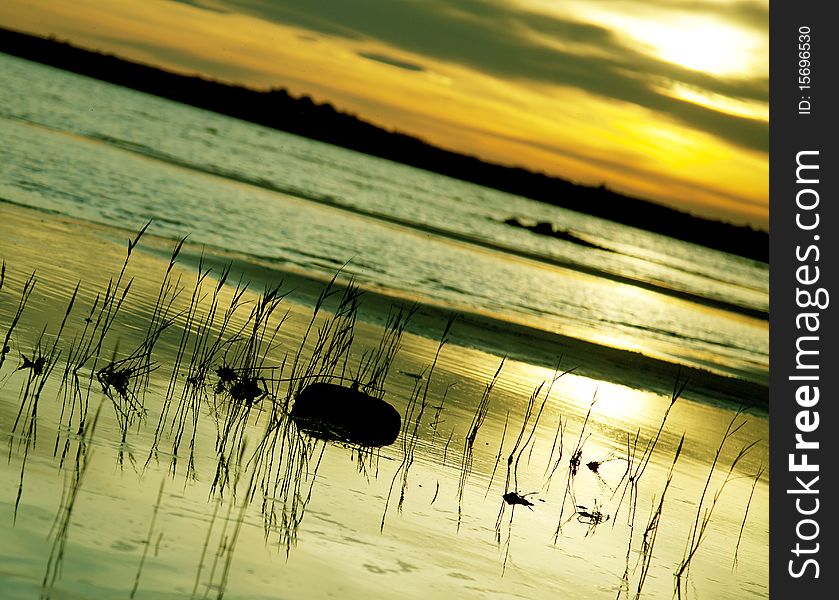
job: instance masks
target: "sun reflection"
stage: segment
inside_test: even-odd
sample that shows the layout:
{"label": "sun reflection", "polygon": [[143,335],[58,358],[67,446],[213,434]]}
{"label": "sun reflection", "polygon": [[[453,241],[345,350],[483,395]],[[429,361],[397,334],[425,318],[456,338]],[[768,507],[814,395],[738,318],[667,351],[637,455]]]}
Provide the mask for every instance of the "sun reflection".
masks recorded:
{"label": "sun reflection", "polygon": [[[560,405],[561,410],[570,409],[581,415],[585,415],[596,395],[596,401],[592,410],[592,419],[602,423],[633,427],[640,426],[655,420],[669,399],[659,394],[647,391],[634,389],[626,386],[570,372],[562,376],[553,386],[549,400],[556,405]],[[506,368],[506,376],[520,383],[523,392],[529,386],[534,386],[543,381],[550,382],[554,375],[553,369],[510,360]],[[564,369],[570,369],[574,366],[568,362],[560,366],[560,372]]]}

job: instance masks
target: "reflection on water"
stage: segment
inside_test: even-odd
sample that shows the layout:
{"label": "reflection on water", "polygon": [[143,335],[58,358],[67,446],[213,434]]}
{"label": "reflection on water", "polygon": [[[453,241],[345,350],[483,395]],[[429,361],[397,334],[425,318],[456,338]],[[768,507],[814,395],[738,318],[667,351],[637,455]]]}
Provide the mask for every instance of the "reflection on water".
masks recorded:
{"label": "reflection on water", "polygon": [[[413,311],[395,309],[380,328],[358,318],[365,299],[351,283],[333,281],[309,307],[290,302],[282,285],[254,291],[233,272],[182,268],[177,262],[180,244],[166,261],[144,252],[138,235],[121,258],[110,241],[90,236],[88,251],[99,250],[95,263],[66,252],[70,272],[83,277],[78,287],[41,260],[32,244],[22,245],[10,259],[0,287],[0,332],[9,348],[0,365],[0,429],[8,459],[0,471],[6,492],[0,498],[0,526],[12,545],[1,550],[4,588],[8,598],[85,596],[95,598],[277,597],[316,598],[337,592],[346,597],[440,596],[453,598],[486,596],[617,598],[685,593],[700,598],[767,597],[766,419],[690,400],[690,382],[673,372],[670,398],[575,375],[572,355],[549,370],[451,345],[447,340],[458,321],[440,322],[437,343],[405,333]],[[362,444],[346,435],[336,444],[297,427],[293,406],[314,389],[338,394],[319,407],[323,422],[334,425],[369,399],[383,400],[398,411],[401,428],[393,445]],[[52,242],[64,248],[73,237],[57,228]],[[111,278],[103,280],[102,265],[113,265]]]}

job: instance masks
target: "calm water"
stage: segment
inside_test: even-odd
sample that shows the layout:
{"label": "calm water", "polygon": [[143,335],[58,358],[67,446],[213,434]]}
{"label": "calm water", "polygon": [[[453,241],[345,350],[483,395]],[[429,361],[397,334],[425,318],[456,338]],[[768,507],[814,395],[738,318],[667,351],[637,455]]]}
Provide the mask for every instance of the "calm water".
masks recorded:
{"label": "calm water", "polygon": [[[294,136],[2,55],[0,59],[0,137],[0,200],[133,230],[152,217],[152,233],[174,239],[189,233],[191,241],[288,268],[330,276],[343,264],[362,286],[538,328],[766,383],[768,363],[768,321],[671,297],[668,289],[762,311],[768,308],[768,271],[766,265]],[[612,252],[602,251],[516,229],[502,223],[511,216],[523,221],[548,221]],[[659,286],[661,293],[612,280],[614,274]]]}
{"label": "calm water", "polygon": [[[325,329],[337,300],[332,297],[305,341],[312,305],[285,299],[265,328],[279,331],[272,344],[258,346],[268,394],[248,410],[218,383],[217,366],[242,363],[259,284],[235,301],[234,282],[218,286],[216,270],[202,282],[191,310],[197,265],[186,259],[175,265],[165,287],[171,240],[189,233],[187,252],[238,258],[237,264],[268,265],[267,277],[282,272],[327,279],[343,264],[364,289],[487,316],[763,382],[767,379],[767,324],[736,309],[767,310],[767,266],[248,124],[0,55],[0,257],[8,263],[0,295],[0,336],[13,321],[29,273],[38,277],[0,367],[0,596],[11,599],[230,598],[535,598],[633,598],[640,582],[645,532],[658,532],[642,598],[672,598],[676,572],[700,515],[718,500],[683,589],[691,599],[768,598],[768,440],[766,413],[737,416],[727,403],[695,402],[689,389],[668,414],[670,398],[633,385],[631,354],[608,367],[625,373],[626,387],[573,373],[539,389],[552,372],[523,360],[504,363],[479,430],[472,430],[477,409],[501,359],[478,349],[447,345],[438,354],[437,340],[407,333],[382,385],[386,399],[404,416],[399,440],[379,451],[323,442],[298,432],[288,416],[291,383],[281,377],[298,350],[305,365],[316,351],[315,337]],[[99,328],[96,309],[124,261],[126,236],[151,217],[155,220],[120,285],[132,284],[97,357],[81,361],[77,380],[67,374],[79,344]],[[357,373],[378,347],[384,314],[377,321],[351,320],[354,335],[344,354],[346,373]],[[613,252],[545,238],[502,224],[507,217],[549,221]],[[97,375],[109,360],[129,359],[134,396],[106,395]],[[161,294],[176,316],[155,343],[144,382],[135,349],[143,349]],[[621,476],[654,438],[658,440],[633,500],[621,493]],[[186,366],[217,338],[223,342],[203,380]],[[26,361],[48,353],[55,342],[55,369],[39,371]],[[506,505],[502,493],[526,493],[533,507]],[[714,456],[730,423],[743,425],[723,445],[715,471]],[[76,300],[60,338],[57,332],[78,281]],[[683,433],[684,443],[669,489],[665,484]],[[659,287],[658,292],[616,281],[616,275]],[[727,302],[732,310],[709,307],[701,298]],[[675,298],[673,290],[701,297],[697,303]],[[575,447],[581,451],[578,474],[571,476]],[[666,489],[661,520],[650,520]],[[230,302],[237,305],[225,327],[221,317]],[[592,524],[592,511],[609,520]],[[738,462],[739,449],[754,443]]]}
{"label": "calm water", "polygon": [[[375,599],[406,598],[574,598],[604,600],[633,597],[640,581],[643,538],[683,432],[686,437],[664,507],[643,598],[670,598],[713,456],[734,413],[727,407],[684,399],[675,403],[637,491],[634,529],[620,482],[627,464],[628,441],[639,435],[635,460],[656,435],[670,398],[572,374],[543,389],[528,413],[528,396],[551,372],[509,359],[500,373],[465,471],[467,441],[481,395],[499,364],[499,357],[462,347],[444,346],[429,383],[426,409],[411,408],[420,372],[427,374],[438,343],[407,334],[384,383],[385,397],[404,417],[398,442],[375,452],[320,442],[294,431],[283,404],[289,384],[276,375],[305,336],[312,308],[283,301],[269,327],[282,326],[266,355],[264,374],[273,393],[248,412],[217,388],[214,369],[203,384],[191,385],[187,366],[201,344],[193,321],[184,360],[177,368],[185,312],[196,277],[193,269],[176,266],[171,280],[184,286],[173,306],[182,315],[155,344],[149,382],[135,389],[145,411],[126,428],[117,402],[106,396],[94,375],[112,357],[125,357],[143,345],[168,261],[156,252],[134,252],[127,275],[133,282],[98,361],[88,360],[81,369],[79,390],[63,375],[65,362],[84,335],[85,317],[120,269],[125,249],[122,231],[9,206],[0,225],[8,267],[0,298],[0,333],[12,322],[25,280],[34,268],[38,277],[0,372],[0,587],[4,600],[37,598],[109,600],[115,598],[162,598],[320,599],[330,597]],[[744,415],[742,428],[725,444],[702,511],[722,491],[685,588],[692,599],[767,598],[768,486],[764,473],[751,496],[753,478],[768,458],[766,416]],[[221,312],[208,339],[227,339],[213,365],[240,364],[243,324],[257,296],[247,291],[225,335],[220,332]],[[58,346],[57,367],[44,379],[23,364],[39,347],[47,354],[78,280],[78,297]],[[376,346],[381,329],[357,321],[347,370],[352,374]],[[513,510],[501,498],[508,490],[526,494],[535,506]],[[577,506],[600,511],[610,519],[594,527],[576,517]],[[202,288],[199,321],[207,318],[216,281],[210,277]],[[730,478],[725,476],[740,447],[757,442]],[[582,452],[578,473],[571,481],[569,459],[578,443]],[[219,307],[227,307],[234,291],[222,286]],[[507,456],[517,455],[513,479],[507,482]],[[216,479],[220,468],[231,475],[222,491]],[[305,365],[314,347],[312,334],[302,353]],[[146,239],[139,248],[153,250],[158,241]],[[324,331],[327,315],[317,320],[314,331]],[[737,544],[747,505],[749,510],[738,549]],[[596,475],[586,464],[602,460]]]}

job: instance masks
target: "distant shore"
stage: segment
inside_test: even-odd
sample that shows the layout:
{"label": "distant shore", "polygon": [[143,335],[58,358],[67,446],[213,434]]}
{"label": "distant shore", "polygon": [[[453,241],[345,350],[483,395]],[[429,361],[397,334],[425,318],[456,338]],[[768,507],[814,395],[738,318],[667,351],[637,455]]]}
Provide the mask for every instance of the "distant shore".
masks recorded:
{"label": "distant shore", "polygon": [[0,28],[0,51],[9,54],[259,124],[521,196],[767,263],[768,259],[768,233],[748,227],[702,218],[648,201],[626,196],[602,186],[586,186],[517,167],[502,166],[440,148],[405,134],[389,131],[325,104],[314,103],[309,97],[292,97],[284,88],[261,91],[171,72],[76,47],[66,43]]}

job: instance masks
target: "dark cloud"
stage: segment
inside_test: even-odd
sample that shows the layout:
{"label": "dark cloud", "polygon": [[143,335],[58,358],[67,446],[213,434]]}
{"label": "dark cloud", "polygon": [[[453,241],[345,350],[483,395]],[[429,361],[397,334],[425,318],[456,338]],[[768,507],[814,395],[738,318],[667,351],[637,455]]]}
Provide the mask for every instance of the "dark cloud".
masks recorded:
{"label": "dark cloud", "polygon": [[227,14],[232,11],[217,6],[213,6],[204,3],[197,0],[169,0],[169,1],[186,5],[205,10],[212,12],[223,14]]}
{"label": "dark cloud", "polygon": [[[707,14],[763,32],[768,32],[769,12],[768,1],[760,4],[750,0],[743,0],[720,2],[712,2],[700,0],[645,0],[641,3],[657,11],[665,10],[682,12],[692,14]],[[625,4],[625,0],[598,0],[607,3],[617,2]]]}
{"label": "dark cloud", "polygon": [[[661,113],[684,124],[753,150],[766,151],[768,147],[768,125],[764,122],[726,114],[667,96],[662,90],[662,84],[677,82],[718,94],[746,100],[768,102],[768,78],[738,79],[717,77],[683,68],[644,54],[626,45],[610,29],[527,11],[496,0],[279,0],[223,0],[222,4],[231,10],[349,40],[375,40],[407,52],[461,65],[502,78],[577,88],[602,97],[635,104]],[[762,13],[746,2],[734,2],[732,10],[744,19],[757,21]],[[563,50],[541,43],[540,37],[549,36],[575,49]],[[723,12],[727,8],[701,1],[702,9]],[[689,7],[688,0],[676,4]]]}
{"label": "dark cloud", "polygon": [[399,60],[380,53],[374,53],[360,52],[356,54],[363,58],[401,69],[414,72],[421,72],[425,71],[425,68],[417,64]]}

